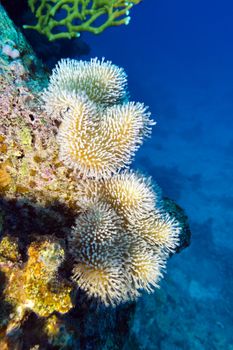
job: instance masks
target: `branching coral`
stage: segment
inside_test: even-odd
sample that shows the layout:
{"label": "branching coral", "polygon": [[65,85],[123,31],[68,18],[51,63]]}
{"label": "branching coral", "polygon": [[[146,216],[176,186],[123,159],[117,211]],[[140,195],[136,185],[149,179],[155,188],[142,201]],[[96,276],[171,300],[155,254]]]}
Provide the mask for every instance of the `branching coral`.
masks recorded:
{"label": "branching coral", "polygon": [[142,0],[131,0],[129,1],[119,0],[43,0],[28,0],[31,10],[37,19],[37,24],[33,26],[25,26],[25,28],[33,29],[47,36],[49,40],[53,40],[63,38],[69,38],[78,37],[82,31],[88,31],[97,34],[101,33],[107,28],[111,26],[117,26],[129,23],[130,19],[129,13],[133,5],[137,4]]}

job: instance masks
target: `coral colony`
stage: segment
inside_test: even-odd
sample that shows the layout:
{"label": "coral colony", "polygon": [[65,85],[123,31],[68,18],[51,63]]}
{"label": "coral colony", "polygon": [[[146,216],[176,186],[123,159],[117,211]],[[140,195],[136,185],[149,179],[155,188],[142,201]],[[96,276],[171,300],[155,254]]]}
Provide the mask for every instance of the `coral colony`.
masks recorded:
{"label": "coral colony", "polygon": [[127,1],[123,0],[38,0],[28,0],[28,3],[32,12],[36,16],[37,22],[35,25],[24,25],[25,28],[37,30],[38,32],[47,36],[50,41],[63,38],[67,38],[69,39],[79,37],[81,32],[86,31],[96,34],[101,34],[107,27],[114,26],[126,25],[130,22],[130,18],[129,14],[132,7],[140,2],[142,0],[131,0]]}
{"label": "coral colony", "polygon": [[[72,297],[71,291],[82,290],[86,296],[106,305],[114,306],[120,303],[136,299],[144,291],[150,292],[157,287],[168,258],[178,245],[181,227],[177,220],[166,211],[160,188],[148,178],[128,168],[136,151],[150,133],[153,122],[147,109],[142,103],[128,101],[126,72],[120,68],[105,60],[78,61],[66,59],[59,62],[52,74],[47,88],[43,91],[40,102],[42,113],[36,120],[27,116],[23,119],[20,115],[12,113],[2,117],[0,132],[1,163],[0,168],[0,190],[6,202],[13,203],[27,224],[23,230],[22,237],[32,228],[28,241],[26,252],[22,252],[20,238],[6,232],[0,243],[0,268],[5,276],[4,293],[6,301],[15,312],[14,323],[27,311],[31,310],[41,317],[47,317],[54,312],[67,313],[79,300]],[[63,265],[67,265],[62,274],[60,272]],[[4,211],[0,220],[4,221]],[[37,229],[41,234],[39,239]]]}

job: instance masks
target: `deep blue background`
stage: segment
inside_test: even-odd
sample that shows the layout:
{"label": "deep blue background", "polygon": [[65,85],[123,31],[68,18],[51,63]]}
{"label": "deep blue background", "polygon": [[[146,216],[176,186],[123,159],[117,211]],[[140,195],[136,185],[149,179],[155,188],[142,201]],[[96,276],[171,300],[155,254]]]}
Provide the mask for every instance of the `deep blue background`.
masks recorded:
{"label": "deep blue background", "polygon": [[85,34],[84,38],[91,47],[90,57],[104,57],[125,68],[129,77],[129,89],[133,100],[141,101],[150,107],[153,117],[157,122],[151,140],[146,142],[136,156],[134,166],[139,167],[152,176],[162,186],[164,193],[177,201],[186,211],[189,217],[193,235],[191,247],[170,260],[167,275],[159,291],[150,296],[145,296],[139,300],[132,333],[137,340],[142,349],[178,350],[217,349],[229,350],[233,348],[232,328],[233,278],[232,260],[233,240],[232,230],[233,224],[232,210],[233,206],[233,135],[232,131],[233,123],[233,1],[145,0],[131,11],[132,20],[129,26],[109,29],[99,36]]}

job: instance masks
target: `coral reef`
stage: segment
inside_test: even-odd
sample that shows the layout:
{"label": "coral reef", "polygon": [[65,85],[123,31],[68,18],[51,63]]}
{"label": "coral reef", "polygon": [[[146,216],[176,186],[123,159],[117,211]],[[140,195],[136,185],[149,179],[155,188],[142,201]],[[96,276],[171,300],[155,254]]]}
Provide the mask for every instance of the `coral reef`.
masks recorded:
{"label": "coral reef", "polygon": [[[68,251],[74,261],[73,279],[81,289],[85,290],[89,297],[97,297],[107,305],[113,305],[135,298],[144,289],[151,291],[156,286],[161,276],[161,271],[164,267],[168,252],[173,252],[178,245],[180,232],[179,223],[165,212],[160,189],[143,176],[128,170],[118,172],[128,165],[144,137],[150,135],[150,128],[154,123],[143,104],[127,101],[126,76],[123,70],[106,61],[94,59],[89,62],[66,60],[61,61],[54,70],[47,89],[44,91],[42,105],[45,115],[44,127],[33,129],[21,119],[12,120],[8,118],[2,124],[1,141],[2,149],[2,163],[1,190],[7,200],[20,199],[18,206],[27,207],[29,201],[33,203],[36,211],[36,205],[51,206],[62,205],[72,212],[74,224],[67,233],[62,233],[63,239],[67,240]],[[52,214],[55,219],[62,221],[55,209]]]}
{"label": "coral reef", "polygon": [[[122,305],[123,302],[134,301],[144,291],[151,292],[157,287],[169,256],[188,244],[188,224],[182,210],[163,198],[161,190],[151,179],[128,169],[135,152],[150,133],[153,122],[147,109],[142,103],[129,101],[126,72],[108,61],[95,59],[88,62],[69,60],[60,61],[49,79],[39,61],[33,66],[33,51],[15,31],[13,24],[7,19],[13,41],[8,41],[6,32],[0,34],[1,45],[0,58],[1,103],[0,146],[0,329],[0,347],[4,349],[29,349],[33,347],[73,349],[74,339],[81,339],[80,330],[84,323],[93,328],[97,317],[102,328],[114,330],[114,339],[123,332],[117,326],[117,319],[122,316],[128,327],[129,313],[133,312],[133,304]],[[94,344],[91,348],[100,349],[108,348],[102,338],[99,344]],[[84,329],[86,342],[93,329]],[[106,304],[119,307],[105,309]],[[0,4],[0,17],[5,15]],[[20,56],[12,54],[12,50],[17,50]],[[113,345],[116,340],[108,339]],[[96,312],[96,303],[100,309]],[[77,322],[80,329],[74,327]]]}
{"label": "coral reef", "polygon": [[33,29],[47,36],[50,41],[62,38],[67,38],[69,39],[79,37],[81,32],[86,31],[96,34],[103,32],[107,28],[111,26],[118,26],[129,23],[130,19],[129,13],[133,5],[137,4],[142,0],[131,0],[129,1],[119,0],[59,0],[28,0],[29,5],[32,12],[36,16],[37,22],[35,25],[25,25],[24,28]]}

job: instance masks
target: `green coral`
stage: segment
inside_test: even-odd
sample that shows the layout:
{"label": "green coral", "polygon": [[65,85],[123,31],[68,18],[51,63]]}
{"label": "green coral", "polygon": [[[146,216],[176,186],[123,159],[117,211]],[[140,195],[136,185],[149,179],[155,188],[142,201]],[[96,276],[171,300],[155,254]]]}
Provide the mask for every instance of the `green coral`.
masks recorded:
{"label": "green coral", "polygon": [[[36,16],[37,22],[35,25],[25,25],[24,28],[37,30],[38,32],[47,36],[50,41],[63,38],[71,39],[80,36],[80,32],[87,31],[91,32],[95,34],[99,34],[104,31],[107,27],[114,26],[118,26],[124,24],[128,24],[130,20],[129,12],[133,5],[137,4],[142,0],[132,0],[128,1],[122,0],[28,0],[29,5],[32,12]],[[67,15],[61,19],[57,18],[64,13]],[[61,32],[61,27],[66,29]]]}

